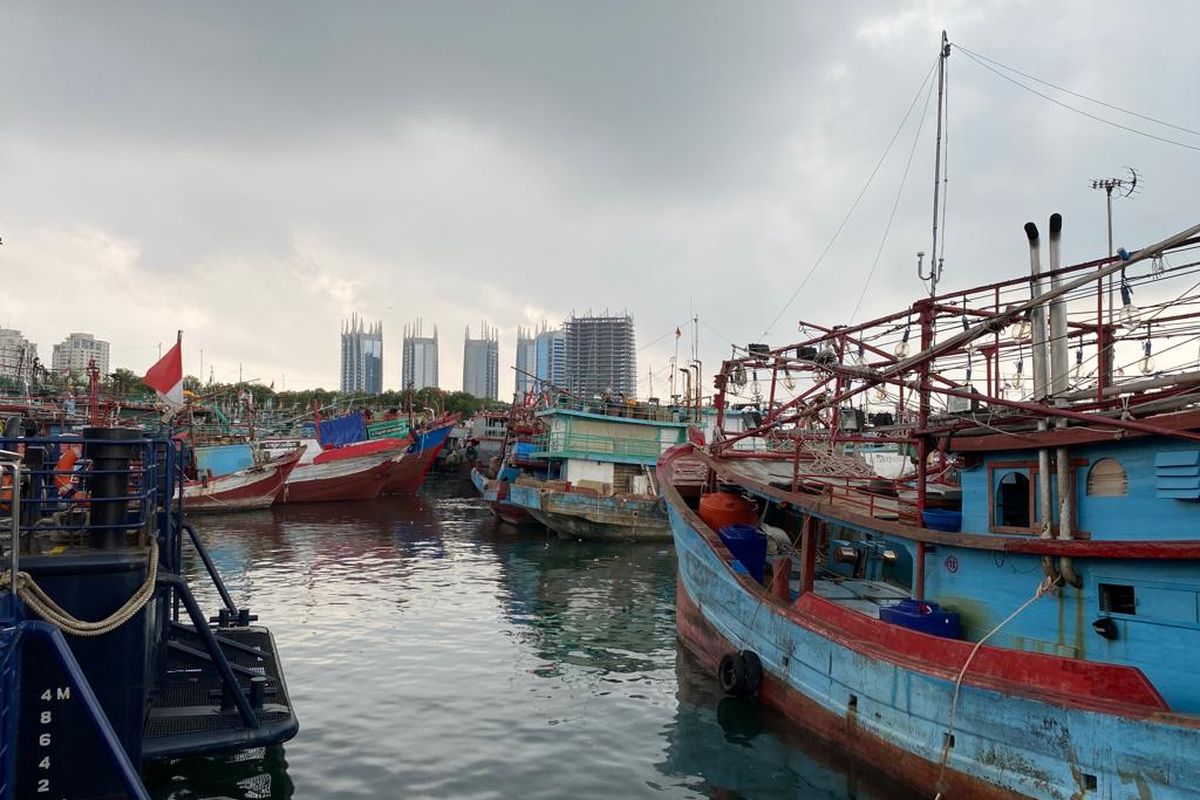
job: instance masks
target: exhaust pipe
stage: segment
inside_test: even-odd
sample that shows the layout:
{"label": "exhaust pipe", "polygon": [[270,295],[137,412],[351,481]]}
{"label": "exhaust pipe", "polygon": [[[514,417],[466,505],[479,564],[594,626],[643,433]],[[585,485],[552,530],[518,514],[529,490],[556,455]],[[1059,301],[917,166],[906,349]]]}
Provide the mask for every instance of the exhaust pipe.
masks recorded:
{"label": "exhaust pipe", "polygon": [[[1062,398],[1069,389],[1068,372],[1068,355],[1066,307],[1065,300],[1058,298],[1050,304],[1050,322],[1051,392],[1057,404],[1064,404]],[[1061,446],[1056,449],[1056,469],[1059,492],[1058,540],[1068,541],[1073,539],[1073,520],[1075,503],[1068,448]],[[1049,264],[1051,272],[1051,292],[1061,286],[1061,280],[1057,274],[1061,263],[1061,238],[1062,216],[1055,212],[1050,218]],[[1065,582],[1076,588],[1082,587],[1082,581],[1075,571],[1071,557],[1059,557],[1058,567]],[[1067,422],[1063,417],[1056,421],[1056,429],[1065,429]]]}
{"label": "exhaust pipe", "polygon": [[[1032,332],[1031,337],[1035,400],[1045,398],[1047,390],[1047,369],[1045,347],[1045,313],[1042,305],[1033,307],[1031,323]],[[1051,520],[1053,516],[1050,473],[1051,466],[1049,450],[1043,447],[1038,449],[1039,516],[1040,522],[1039,539],[1053,539]],[[1031,221],[1024,226],[1030,249],[1031,293],[1034,301],[1041,296],[1040,262],[1040,245],[1038,227]],[[1051,579],[1058,578],[1058,573],[1053,556],[1043,556],[1042,561],[1043,572]],[[1043,434],[1049,429],[1045,419],[1040,419],[1037,424],[1038,433]]]}

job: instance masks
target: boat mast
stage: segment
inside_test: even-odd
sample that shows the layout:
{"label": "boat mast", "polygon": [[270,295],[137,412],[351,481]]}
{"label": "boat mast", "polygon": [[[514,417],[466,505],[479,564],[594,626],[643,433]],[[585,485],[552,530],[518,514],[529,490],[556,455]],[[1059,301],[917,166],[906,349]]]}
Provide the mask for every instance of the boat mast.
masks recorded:
{"label": "boat mast", "polygon": [[937,113],[933,197],[932,238],[928,277],[930,297],[936,295],[937,286],[942,270],[942,263],[938,253],[938,241],[940,189],[941,179],[944,108],[945,84],[945,63],[951,51],[946,32],[942,30],[938,67],[938,106]]}

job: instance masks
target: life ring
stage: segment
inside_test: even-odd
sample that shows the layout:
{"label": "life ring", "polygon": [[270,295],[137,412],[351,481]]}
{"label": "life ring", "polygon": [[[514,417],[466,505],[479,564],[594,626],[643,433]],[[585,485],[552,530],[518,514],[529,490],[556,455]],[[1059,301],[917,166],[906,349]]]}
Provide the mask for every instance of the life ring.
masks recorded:
{"label": "life ring", "polygon": [[759,691],[762,681],[762,668],[760,659],[753,651],[744,650],[727,654],[721,659],[718,669],[718,681],[723,692],[727,695],[739,697],[750,697]]}

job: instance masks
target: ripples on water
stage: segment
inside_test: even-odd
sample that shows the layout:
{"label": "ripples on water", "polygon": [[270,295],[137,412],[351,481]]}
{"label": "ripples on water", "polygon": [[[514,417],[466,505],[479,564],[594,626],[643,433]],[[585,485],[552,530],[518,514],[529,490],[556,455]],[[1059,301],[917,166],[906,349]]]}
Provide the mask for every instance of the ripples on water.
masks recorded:
{"label": "ripples on water", "polygon": [[[274,632],[302,730],[291,743],[228,757],[185,759],[152,766],[147,781],[157,798],[501,798],[884,798],[901,796],[899,788],[867,779],[834,755],[802,742],[754,703],[722,699],[710,677],[677,645],[674,624],[675,561],[670,546],[585,544],[497,526],[478,500],[454,496],[464,487],[440,483],[418,498],[388,498],[372,503],[302,506],[199,520],[202,533],[236,601],[249,605]],[[195,563],[189,572],[206,608],[216,609],[218,600]]]}

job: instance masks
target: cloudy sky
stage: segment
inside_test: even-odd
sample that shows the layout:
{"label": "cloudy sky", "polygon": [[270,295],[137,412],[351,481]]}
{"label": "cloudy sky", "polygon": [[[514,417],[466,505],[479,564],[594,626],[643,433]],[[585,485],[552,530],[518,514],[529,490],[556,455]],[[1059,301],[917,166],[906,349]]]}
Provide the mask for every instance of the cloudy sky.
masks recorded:
{"label": "cloudy sky", "polygon": [[[1193,39],[1200,12],[1192,1],[1133,4],[1112,2],[560,2],[327,3],[8,3],[0,33],[3,123],[0,127],[0,326],[20,328],[38,343],[43,360],[68,331],[86,330],[112,342],[114,365],[143,371],[178,327],[185,330],[185,369],[198,375],[201,348],[217,379],[256,378],[292,389],[337,385],[339,321],[352,312],[384,321],[386,387],[400,386],[400,328],[418,318],[440,329],[442,387],[460,388],[463,329],[484,319],[501,329],[501,364],[511,364],[517,325],[555,324],[572,312],[629,311],[637,323],[642,394],[650,371],[661,395],[675,327],[698,313],[701,356],[709,373],[733,342],[793,340],[798,317],[830,323],[866,318],[915,300],[914,252],[929,249],[933,109],[915,139],[942,27],[962,47],[1075,91],[1188,129],[1200,130],[1200,54]],[[1200,152],[1109,127],[1038,98],[955,51],[949,61],[949,202],[944,286],[967,286],[1027,268],[1022,223],[1062,211],[1067,261],[1098,257],[1104,249],[1103,197],[1087,183],[1133,164],[1144,177],[1144,191],[1117,204],[1117,243],[1133,247],[1162,238],[1200,219]],[[1200,136],[1040,88],[1102,118],[1200,148]],[[847,226],[819,265],[812,269],[916,97],[915,108]],[[879,247],[896,197],[897,214],[885,244]]]}

